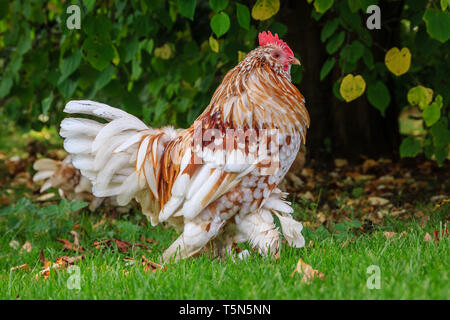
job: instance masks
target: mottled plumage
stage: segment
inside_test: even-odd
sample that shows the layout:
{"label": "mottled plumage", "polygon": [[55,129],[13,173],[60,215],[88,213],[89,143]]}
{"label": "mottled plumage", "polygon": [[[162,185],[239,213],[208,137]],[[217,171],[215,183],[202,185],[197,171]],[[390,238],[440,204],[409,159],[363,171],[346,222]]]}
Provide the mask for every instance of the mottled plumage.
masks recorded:
{"label": "mottled plumage", "polygon": [[227,73],[205,110],[188,129],[178,131],[169,126],[159,129],[149,128],[137,118],[121,110],[94,101],[71,101],[66,105],[65,112],[86,114],[105,119],[107,124],[81,118],[66,118],[61,125],[61,134],[65,139],[64,147],[73,157],[73,165],[92,182],[94,195],[99,197],[116,196],[119,204],[125,204],[134,198],[140,203],[143,213],[150,219],[152,226],[165,221],[183,233],[164,253],[164,259],[188,257],[212,247],[215,253],[227,253],[237,242],[248,241],[263,254],[278,251],[280,243],[279,233],[273,221],[273,212],[280,218],[282,230],[289,243],[297,247],[303,246],[304,242],[301,232],[302,225],[291,218],[292,209],[277,186],[288,170],[305,138],[309,120],[303,97],[290,80],[290,65],[299,63],[287,45],[269,33],[259,37],[261,46],[252,51],[234,68]]}

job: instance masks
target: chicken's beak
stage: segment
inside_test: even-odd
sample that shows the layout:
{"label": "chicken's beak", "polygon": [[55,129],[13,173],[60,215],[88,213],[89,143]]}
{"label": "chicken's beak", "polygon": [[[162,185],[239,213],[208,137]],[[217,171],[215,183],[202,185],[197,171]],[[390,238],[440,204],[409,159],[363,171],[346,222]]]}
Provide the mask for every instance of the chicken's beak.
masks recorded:
{"label": "chicken's beak", "polygon": [[289,64],[296,65],[301,65],[300,61],[296,58],[295,57],[291,57],[289,62],[291,63]]}

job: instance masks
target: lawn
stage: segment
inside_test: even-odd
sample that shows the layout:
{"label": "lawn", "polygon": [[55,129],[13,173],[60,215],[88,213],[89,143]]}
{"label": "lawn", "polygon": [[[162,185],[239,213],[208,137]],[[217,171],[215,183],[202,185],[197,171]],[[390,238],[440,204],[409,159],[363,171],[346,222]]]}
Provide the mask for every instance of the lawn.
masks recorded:
{"label": "lawn", "polygon": [[[364,227],[355,220],[336,224],[330,233],[327,228],[305,228],[307,246],[302,249],[292,249],[284,243],[278,259],[262,258],[254,252],[245,261],[238,261],[214,259],[207,255],[173,264],[168,264],[154,271],[141,263],[142,257],[160,264],[162,248],[167,248],[177,235],[169,229],[152,228],[134,208],[130,214],[115,214],[108,216],[89,212],[85,209],[77,210],[82,204],[63,201],[44,208],[23,198],[15,204],[0,210],[0,299],[7,299],[449,299],[448,273],[450,266],[449,237],[440,237],[439,242],[434,239],[433,231],[442,229],[442,218],[448,215],[448,204],[436,210],[430,205],[422,205],[422,211],[430,218],[425,227],[413,219],[406,221],[391,218],[365,232]],[[51,269],[49,276],[42,273],[44,261],[56,262],[59,257],[83,255],[83,259],[74,263],[78,268]],[[316,278],[308,282],[302,282],[302,276],[296,273],[291,277],[299,258],[324,274],[323,280]],[[367,268],[373,265],[378,266],[380,273],[380,289],[368,289],[367,282],[372,273],[367,273]],[[74,237],[70,230],[75,230],[84,253],[63,249],[64,244],[54,239],[63,238],[73,243]],[[94,242],[106,239],[119,239],[134,244],[145,244],[121,250],[123,242],[97,249]],[[300,209],[306,204],[296,205],[297,215],[307,220],[310,211]],[[11,267],[28,264],[27,268],[11,271]],[[80,274],[79,290],[72,277]],[[423,240],[428,232],[430,242]]]}
{"label": "lawn", "polygon": [[[283,185],[290,193],[297,219],[303,222],[306,245],[303,249],[292,249],[284,242],[278,259],[262,258],[245,245],[238,246],[237,250],[250,249],[251,255],[244,261],[215,259],[207,255],[160,267],[151,263],[161,264],[162,253],[177,237],[174,231],[161,226],[151,227],[135,205],[121,214],[115,207],[102,206],[94,212],[87,210],[86,203],[62,201],[56,189],[51,189],[42,196],[39,192],[39,185],[32,181],[32,163],[38,157],[44,156],[63,159],[65,155],[54,130],[45,130],[25,135],[9,132],[0,135],[0,145],[6,146],[0,154],[0,246],[0,299],[450,299],[449,272],[450,268],[449,239],[445,232],[450,215],[450,202],[446,201],[449,190],[449,166],[440,167],[425,160],[397,163],[386,159],[366,160],[357,166],[338,159],[327,165],[311,163],[296,174],[303,182],[288,179]],[[324,276],[302,282],[303,275],[294,271],[300,259]],[[379,266],[380,289],[369,289],[366,283],[372,284],[376,275],[371,266]]]}

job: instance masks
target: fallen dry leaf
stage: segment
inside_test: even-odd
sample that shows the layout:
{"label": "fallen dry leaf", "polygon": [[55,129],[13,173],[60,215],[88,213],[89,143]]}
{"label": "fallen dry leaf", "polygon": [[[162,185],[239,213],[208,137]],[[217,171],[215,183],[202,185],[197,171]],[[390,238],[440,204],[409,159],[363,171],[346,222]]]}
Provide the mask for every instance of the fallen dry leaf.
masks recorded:
{"label": "fallen dry leaf", "polygon": [[365,160],[362,166],[362,169],[364,173],[367,173],[367,171],[374,167],[378,166],[379,165],[378,162],[372,159],[369,159]]}
{"label": "fallen dry leaf", "polygon": [[[65,269],[68,265],[72,265],[76,262],[81,260],[85,257],[80,255],[80,256],[73,257],[65,256],[58,257],[54,263],[48,260],[49,259],[44,259],[44,263],[43,270],[40,271],[35,277],[36,281],[41,275],[44,280],[48,278],[51,274],[51,270],[60,270]],[[42,257],[41,260],[42,262]]]}
{"label": "fallen dry leaf", "polygon": [[84,252],[84,250],[81,246],[73,244],[69,241],[65,239],[57,238],[56,241],[61,242],[64,244],[63,249],[68,250],[69,250],[82,253]]}
{"label": "fallen dry leaf", "polygon": [[384,232],[384,236],[388,239],[390,239],[394,237],[397,233],[395,232]]}
{"label": "fallen dry leaf", "polygon": [[141,261],[142,265],[144,266],[144,270],[146,271],[150,270],[153,272],[155,272],[159,270],[166,270],[166,266],[163,266],[159,264],[153,262],[148,259],[144,256],[142,256]]}
{"label": "fallen dry leaf", "polygon": [[148,247],[144,244],[139,243],[133,244],[127,241],[122,240],[118,239],[107,239],[109,240],[96,241],[93,243],[93,247],[94,245],[96,249],[103,249],[107,247],[108,246],[112,247],[113,243],[115,243],[117,247],[121,252],[125,253],[131,248],[135,247],[139,247],[144,249],[148,249]]}
{"label": "fallen dry leaf", "polygon": [[79,247],[79,236],[77,232],[73,230],[71,232],[70,230],[70,235],[71,233],[74,237],[74,245],[77,247]]}
{"label": "fallen dry leaf", "polygon": [[322,281],[324,278],[324,274],[323,274],[317,270],[313,269],[312,266],[311,266],[300,259],[299,259],[295,270],[292,272],[291,277],[292,277],[297,273],[303,275],[302,279],[301,281],[305,283],[310,283],[312,279],[317,278],[321,279]]}
{"label": "fallen dry leaf", "polygon": [[389,200],[384,198],[373,196],[368,198],[369,203],[374,206],[381,206],[385,205],[389,203]]}
{"label": "fallen dry leaf", "polygon": [[441,233],[440,235],[439,230],[434,230],[433,233],[434,237],[437,243],[439,241],[440,237],[444,237],[449,235],[448,229],[446,228],[444,228]]}
{"label": "fallen dry leaf", "polygon": [[13,267],[9,270],[13,271],[20,270],[24,270],[28,269],[29,265],[27,264],[23,264],[15,267]]}
{"label": "fallen dry leaf", "polygon": [[21,253],[23,251],[27,251],[25,252],[30,253],[32,250],[32,246],[30,242],[26,241],[22,247],[21,249]]}
{"label": "fallen dry leaf", "polygon": [[334,159],[334,163],[336,167],[342,167],[348,165],[348,161],[346,159],[342,159],[338,158],[336,159]]}

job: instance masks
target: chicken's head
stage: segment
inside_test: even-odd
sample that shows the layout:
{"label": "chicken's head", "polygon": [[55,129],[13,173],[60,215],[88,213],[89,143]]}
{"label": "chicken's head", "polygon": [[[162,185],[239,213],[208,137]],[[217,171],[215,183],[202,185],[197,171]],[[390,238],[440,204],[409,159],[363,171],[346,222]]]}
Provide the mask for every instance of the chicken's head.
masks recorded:
{"label": "chicken's head", "polygon": [[283,40],[279,39],[277,34],[273,35],[270,31],[266,32],[261,32],[258,37],[260,47],[257,50],[270,65],[277,69],[283,70],[285,72],[289,72],[292,64],[300,65],[299,60],[294,56],[293,52],[287,44]]}

